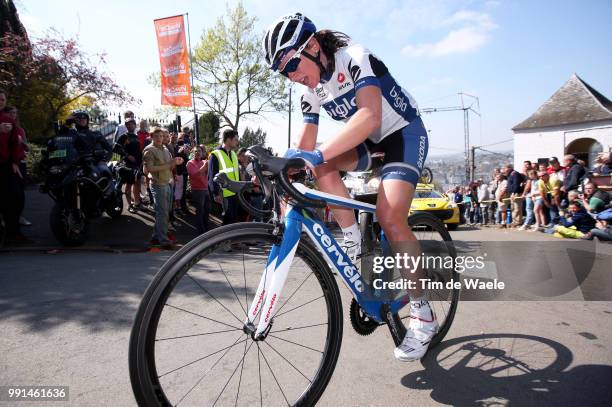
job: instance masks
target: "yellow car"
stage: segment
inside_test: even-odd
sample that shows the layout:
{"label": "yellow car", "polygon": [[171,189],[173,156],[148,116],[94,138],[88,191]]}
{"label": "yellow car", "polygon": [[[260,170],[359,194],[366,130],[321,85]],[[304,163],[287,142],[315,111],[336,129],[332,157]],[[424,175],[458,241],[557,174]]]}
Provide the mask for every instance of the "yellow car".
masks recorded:
{"label": "yellow car", "polygon": [[423,184],[419,183],[417,186],[415,196],[411,204],[410,213],[421,212],[425,211],[435,216],[446,224],[449,230],[456,230],[460,223],[460,216],[459,209],[455,203],[450,200],[447,196],[435,190],[433,184]]}

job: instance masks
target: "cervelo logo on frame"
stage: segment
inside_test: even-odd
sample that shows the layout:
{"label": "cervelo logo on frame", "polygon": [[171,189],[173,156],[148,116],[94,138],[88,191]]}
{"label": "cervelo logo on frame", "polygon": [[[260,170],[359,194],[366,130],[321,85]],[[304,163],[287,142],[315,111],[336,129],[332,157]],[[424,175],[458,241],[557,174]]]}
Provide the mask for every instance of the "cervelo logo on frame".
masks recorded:
{"label": "cervelo logo on frame", "polygon": [[[338,104],[335,100],[325,105],[326,110],[333,119],[342,119],[346,118],[348,114],[354,110],[357,106],[355,97],[354,96],[349,100],[344,96]],[[332,106],[333,103],[336,106]]]}
{"label": "cervelo logo on frame", "polygon": [[274,306],[277,295],[276,292],[271,299],[270,305],[268,309],[266,314],[265,321],[267,323],[269,319],[273,306]]}
{"label": "cervelo logo on frame", "polygon": [[[357,292],[363,292],[364,288],[358,271],[356,267],[348,262],[345,261],[345,253],[338,250],[336,246],[333,244],[332,239],[327,235],[319,224],[315,223],[313,227],[314,234],[319,238],[319,241],[326,251],[330,254],[330,258],[334,261],[336,268],[344,274],[349,280]],[[335,256],[331,256],[332,253]]]}
{"label": "cervelo logo on frame", "polygon": [[261,305],[265,295],[265,290],[262,290],[257,303],[253,311],[252,315],[255,316],[256,316],[259,309],[260,304]]}

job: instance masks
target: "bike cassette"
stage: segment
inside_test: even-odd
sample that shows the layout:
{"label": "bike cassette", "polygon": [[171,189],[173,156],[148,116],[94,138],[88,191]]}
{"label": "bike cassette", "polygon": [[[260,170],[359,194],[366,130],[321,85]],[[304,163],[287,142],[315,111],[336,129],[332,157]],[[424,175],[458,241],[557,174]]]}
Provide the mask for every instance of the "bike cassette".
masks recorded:
{"label": "bike cassette", "polygon": [[375,331],[380,324],[374,320],[369,317],[363,310],[355,299],[353,298],[350,305],[350,318],[351,324],[355,331],[360,335],[365,336],[369,335]]}

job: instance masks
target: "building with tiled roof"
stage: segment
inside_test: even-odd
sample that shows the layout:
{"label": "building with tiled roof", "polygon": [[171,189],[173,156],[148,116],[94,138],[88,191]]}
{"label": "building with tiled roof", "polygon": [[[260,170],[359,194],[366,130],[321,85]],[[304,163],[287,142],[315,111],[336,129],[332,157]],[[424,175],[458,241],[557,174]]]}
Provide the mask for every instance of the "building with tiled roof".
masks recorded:
{"label": "building with tiled roof", "polygon": [[573,154],[586,161],[589,166],[593,164],[595,156],[602,151],[609,151],[612,147],[612,102],[584,81],[574,73],[567,82],[558,90],[535,112],[525,120],[513,127],[514,137],[514,160],[516,168],[520,168],[524,160],[543,161],[552,156],[561,157],[566,154]]}

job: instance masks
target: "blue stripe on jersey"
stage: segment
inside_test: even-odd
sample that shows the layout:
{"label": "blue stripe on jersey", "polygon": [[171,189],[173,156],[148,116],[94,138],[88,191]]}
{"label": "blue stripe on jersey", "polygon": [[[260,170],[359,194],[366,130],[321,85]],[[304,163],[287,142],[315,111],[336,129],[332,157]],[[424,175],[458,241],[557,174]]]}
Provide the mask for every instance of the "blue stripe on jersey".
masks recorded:
{"label": "blue stripe on jersey", "polygon": [[390,74],[388,73],[379,78],[381,85],[381,92],[383,96],[398,115],[402,116],[406,121],[411,122],[418,116],[417,111],[414,107],[410,105],[410,102],[408,97]]}
{"label": "blue stripe on jersey", "polygon": [[354,86],[355,90],[356,91],[366,86],[375,86],[379,88],[381,87],[380,85],[380,81],[375,77],[365,77],[360,79],[356,82]]}
{"label": "blue stripe on jersey", "polygon": [[347,119],[353,115],[357,110],[355,95],[355,90],[351,89],[350,91],[342,95],[330,102],[323,104],[323,108],[325,109],[332,119],[341,121]]}
{"label": "blue stripe on jersey", "polygon": [[305,123],[306,123],[318,125],[319,123],[319,114],[311,113],[303,113],[304,124]]}

